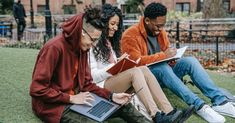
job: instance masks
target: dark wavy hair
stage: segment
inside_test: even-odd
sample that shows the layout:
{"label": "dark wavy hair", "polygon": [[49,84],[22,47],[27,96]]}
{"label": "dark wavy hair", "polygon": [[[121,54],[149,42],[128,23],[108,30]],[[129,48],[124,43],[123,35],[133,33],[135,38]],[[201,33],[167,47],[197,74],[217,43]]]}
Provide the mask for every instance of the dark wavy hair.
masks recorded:
{"label": "dark wavy hair", "polygon": [[163,4],[154,2],[152,3],[151,3],[145,8],[144,15],[145,19],[147,17],[151,19],[154,19],[160,16],[165,16],[167,13],[167,9]]}
{"label": "dark wavy hair", "polygon": [[[122,14],[120,9],[116,7],[109,4],[104,4],[102,8],[101,16],[101,20],[105,27],[102,31],[101,35],[98,39],[98,43],[96,45],[93,49],[93,52],[97,61],[99,61],[106,62],[107,64],[111,51],[112,50],[108,47],[107,46],[107,41],[108,39],[111,43],[111,45],[117,57],[121,56],[120,55],[120,41],[119,43],[122,34],[123,28],[122,29],[123,25]],[[108,23],[111,17],[115,16],[116,14],[119,18],[119,21],[118,30],[117,30],[112,38],[108,37],[109,23]]]}
{"label": "dark wavy hair", "polygon": [[101,30],[102,29],[106,26],[101,22],[101,17],[102,7],[98,5],[94,6],[89,5],[87,6],[86,6],[84,10],[85,12],[83,17],[85,18],[87,24],[88,23],[89,23],[97,29]]}

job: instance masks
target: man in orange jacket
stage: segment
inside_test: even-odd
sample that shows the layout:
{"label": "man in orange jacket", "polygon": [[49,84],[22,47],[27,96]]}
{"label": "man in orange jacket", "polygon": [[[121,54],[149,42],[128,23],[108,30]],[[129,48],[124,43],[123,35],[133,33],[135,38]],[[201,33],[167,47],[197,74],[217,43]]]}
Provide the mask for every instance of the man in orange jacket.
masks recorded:
{"label": "man in orange jacket", "polygon": [[[195,105],[196,110],[197,114],[209,122],[225,122],[225,118],[221,114],[233,117],[235,118],[235,108],[226,98],[223,94],[213,82],[195,57],[184,57],[170,64],[166,62],[164,62],[149,66],[150,69],[155,76],[158,80],[161,85],[168,88],[182,99],[189,105]],[[153,2],[146,7],[144,13],[144,17],[142,17],[139,23],[134,25],[126,30],[123,34],[121,41],[121,49],[123,53],[125,52],[129,54],[131,59],[136,60],[141,57],[140,65],[144,65],[174,56],[176,53],[176,48],[169,48],[170,44],[166,32],[163,28],[166,22],[167,9],[163,4]],[[205,102],[196,95],[184,85],[181,79],[184,75],[189,75],[193,81],[196,86],[201,90],[204,95],[211,99],[213,106],[206,105]]]}

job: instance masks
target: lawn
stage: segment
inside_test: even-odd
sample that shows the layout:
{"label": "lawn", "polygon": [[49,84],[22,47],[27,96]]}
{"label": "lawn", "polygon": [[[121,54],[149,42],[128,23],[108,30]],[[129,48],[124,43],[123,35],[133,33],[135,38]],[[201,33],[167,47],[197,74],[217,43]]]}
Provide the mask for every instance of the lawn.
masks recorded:
{"label": "lawn", "polygon": [[[1,96],[0,103],[0,123],[41,123],[41,121],[33,115],[31,108],[31,102],[29,94],[29,86],[31,81],[31,77],[34,64],[38,51],[39,50],[28,49],[6,48],[0,48],[0,98]],[[231,91],[231,93],[235,94],[235,77],[227,75],[222,75],[212,72],[208,72],[212,78],[216,83],[218,85],[227,89]],[[174,106],[180,108],[184,108],[188,106],[177,97],[169,91],[165,89],[167,96],[171,102]],[[195,114],[186,122],[189,123],[204,123],[206,122]],[[204,99],[208,102],[209,100],[201,94],[199,90],[192,86],[190,86],[194,92],[198,93],[200,97]],[[227,123],[231,123],[235,122],[235,120],[231,118],[226,117]]]}

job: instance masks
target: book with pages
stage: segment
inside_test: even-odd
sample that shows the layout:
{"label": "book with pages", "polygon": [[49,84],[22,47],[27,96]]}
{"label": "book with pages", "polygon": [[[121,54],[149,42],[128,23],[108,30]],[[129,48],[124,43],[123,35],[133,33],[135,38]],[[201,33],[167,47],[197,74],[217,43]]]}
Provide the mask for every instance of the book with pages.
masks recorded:
{"label": "book with pages", "polygon": [[148,64],[146,65],[149,66],[150,66],[158,63],[172,61],[170,60],[175,60],[181,58],[186,50],[188,46],[184,46],[184,47],[177,49],[177,52],[175,56],[161,60]]}
{"label": "book with pages", "polygon": [[112,67],[107,70],[107,72],[113,75],[115,75],[128,69],[138,66],[140,59],[140,58],[135,61],[130,59],[129,60],[129,55],[125,53],[125,54],[122,55],[119,59],[117,63],[112,66]]}

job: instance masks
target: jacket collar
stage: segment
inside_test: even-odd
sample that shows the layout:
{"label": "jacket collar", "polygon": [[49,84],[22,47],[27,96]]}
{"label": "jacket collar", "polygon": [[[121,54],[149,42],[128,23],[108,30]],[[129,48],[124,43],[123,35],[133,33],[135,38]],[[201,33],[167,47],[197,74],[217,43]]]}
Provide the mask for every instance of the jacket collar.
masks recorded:
{"label": "jacket collar", "polygon": [[138,26],[141,34],[144,38],[147,43],[147,34],[144,24],[144,17],[141,17],[140,21]]}
{"label": "jacket collar", "polygon": [[[140,32],[143,37],[146,43],[148,41],[147,38],[147,34],[144,24],[144,17],[141,17],[139,24],[138,22],[138,27],[140,31]],[[162,29],[159,34],[157,38],[160,44],[166,44],[164,43],[168,42],[167,34],[165,30],[163,29]],[[160,45],[161,50],[164,50],[166,48],[163,48],[163,45]]]}

